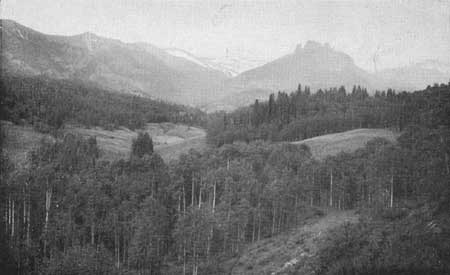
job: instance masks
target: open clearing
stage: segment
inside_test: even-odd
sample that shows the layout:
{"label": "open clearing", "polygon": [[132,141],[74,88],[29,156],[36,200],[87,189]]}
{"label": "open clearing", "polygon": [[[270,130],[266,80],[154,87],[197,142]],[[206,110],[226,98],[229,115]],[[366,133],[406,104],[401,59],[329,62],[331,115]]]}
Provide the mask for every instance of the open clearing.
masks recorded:
{"label": "open clearing", "polygon": [[234,275],[253,275],[290,274],[294,271],[298,274],[311,274],[307,263],[310,258],[314,257],[318,250],[317,243],[326,238],[330,230],[334,229],[347,223],[354,223],[358,222],[358,215],[353,211],[331,211],[322,217],[315,217],[307,220],[305,224],[294,229],[289,232],[257,242],[247,248],[235,262],[230,273]]}
{"label": "open clearing", "polygon": [[[148,123],[144,129],[136,131],[132,131],[126,128],[122,128],[110,131],[98,127],[92,128],[84,128],[72,126],[66,126],[65,131],[81,135],[85,137],[95,136],[98,144],[101,150],[101,159],[106,160],[111,160],[128,157],[131,149],[132,142],[137,136],[139,131],[148,132],[153,139],[155,151],[167,162],[174,159],[177,159],[180,154],[187,153],[191,148],[200,151],[206,147],[206,133],[203,129],[182,124],[166,123]],[[16,165],[22,166],[27,164],[27,153],[37,147],[41,139],[45,137],[50,139],[49,135],[43,134],[36,131],[30,126],[23,126],[15,125],[10,122],[2,121],[1,125],[4,135],[4,142],[3,147],[8,157]]]}
{"label": "open clearing", "polygon": [[292,144],[306,144],[311,150],[312,155],[317,159],[323,159],[328,156],[335,155],[341,152],[351,153],[365,146],[367,142],[375,138],[383,138],[394,143],[399,135],[400,134],[387,129],[357,129],[344,132],[324,135],[303,140],[302,141],[292,142]]}
{"label": "open clearing", "polygon": [[139,131],[146,132],[152,137],[155,151],[160,154],[165,161],[169,161],[177,158],[181,153],[186,153],[191,149],[195,149],[199,151],[203,150],[206,145],[206,133],[203,129],[182,124],[166,123],[148,123],[144,129],[136,131],[132,131],[126,128],[122,127],[116,130],[110,131],[99,128],[84,128],[68,126],[67,131],[80,134],[85,137],[96,136],[98,145],[102,151],[101,158],[109,160],[128,157],[131,149],[132,141],[136,138]]}

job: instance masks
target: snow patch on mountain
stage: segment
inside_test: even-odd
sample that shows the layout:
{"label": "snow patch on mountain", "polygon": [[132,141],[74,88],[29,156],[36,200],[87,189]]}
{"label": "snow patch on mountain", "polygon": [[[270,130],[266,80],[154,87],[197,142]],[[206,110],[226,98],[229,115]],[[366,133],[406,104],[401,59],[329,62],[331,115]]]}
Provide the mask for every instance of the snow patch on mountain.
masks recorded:
{"label": "snow patch on mountain", "polygon": [[171,55],[174,56],[183,58],[192,62],[196,64],[206,68],[210,68],[211,67],[207,65],[209,64],[206,64],[193,55],[183,50],[174,48],[169,48],[171,49],[166,49],[166,52]]}
{"label": "snow patch on mountain", "polygon": [[183,58],[192,62],[205,68],[223,72],[229,77],[235,77],[240,73],[245,71],[259,66],[265,63],[264,61],[260,60],[256,60],[237,57],[226,56],[222,57],[198,57],[184,50],[176,48],[169,48],[164,50],[170,55]]}

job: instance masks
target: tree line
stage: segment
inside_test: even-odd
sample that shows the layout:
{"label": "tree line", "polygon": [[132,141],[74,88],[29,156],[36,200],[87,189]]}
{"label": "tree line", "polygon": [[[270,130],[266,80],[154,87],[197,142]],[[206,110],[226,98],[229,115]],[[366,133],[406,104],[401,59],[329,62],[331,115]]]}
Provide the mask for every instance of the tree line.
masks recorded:
{"label": "tree line", "polygon": [[50,79],[42,76],[30,77],[19,76],[4,74],[2,78],[1,116],[3,120],[8,120],[21,124],[25,123],[33,125],[38,130],[45,132],[60,128],[67,123],[79,124],[87,127],[100,126],[107,129],[113,129],[122,126],[133,130],[142,128],[147,122],[167,122],[182,123],[192,125],[205,125],[206,115],[199,110],[184,106],[173,104],[136,95],[123,94],[116,92],[104,90],[95,86],[73,80],[60,80]]}
{"label": "tree line", "polygon": [[299,85],[297,90],[290,93],[280,92],[276,95],[272,93],[267,101],[256,100],[254,104],[229,113],[219,112],[211,115],[208,124],[208,139],[210,143],[216,146],[237,141],[243,141],[247,142],[260,139],[271,141],[290,141],[301,140],[330,133],[345,131],[358,128],[391,128],[401,132],[409,124],[422,123],[423,118],[418,115],[431,109],[439,102],[441,96],[448,97],[445,92],[447,85],[443,84],[436,84],[425,91],[418,91],[414,93],[400,92],[390,89],[386,91],[376,91],[374,95],[370,96],[365,88],[354,86],[351,92],[347,92],[344,86],[324,90],[320,89],[315,93],[311,93],[310,88]]}

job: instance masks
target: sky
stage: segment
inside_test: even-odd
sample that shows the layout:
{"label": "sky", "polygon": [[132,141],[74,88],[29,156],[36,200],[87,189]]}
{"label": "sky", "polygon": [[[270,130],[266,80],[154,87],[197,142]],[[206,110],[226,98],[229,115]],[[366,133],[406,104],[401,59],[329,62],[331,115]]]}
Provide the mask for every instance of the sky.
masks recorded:
{"label": "sky", "polygon": [[31,28],[48,34],[71,35],[87,32],[128,42],[147,42],[163,48],[181,48],[198,56],[222,59],[237,58],[250,61],[254,64],[262,64],[294,51],[297,44],[304,44],[309,40],[330,44],[334,49],[345,52],[354,58],[356,64],[369,71],[406,65],[429,59],[436,59],[450,64],[450,0],[430,0],[414,1],[410,0],[386,1],[336,1],[250,0],[243,1],[223,0],[157,1],[147,0],[1,0],[0,18],[11,19]]}

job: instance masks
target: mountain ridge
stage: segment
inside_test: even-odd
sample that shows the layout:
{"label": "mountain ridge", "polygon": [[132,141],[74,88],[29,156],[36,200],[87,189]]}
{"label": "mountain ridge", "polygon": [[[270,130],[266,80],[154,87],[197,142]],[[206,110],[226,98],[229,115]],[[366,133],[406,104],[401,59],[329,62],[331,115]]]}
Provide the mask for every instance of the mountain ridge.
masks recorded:
{"label": "mountain ridge", "polygon": [[234,62],[196,56],[188,51],[176,48],[161,49],[147,42],[126,43],[117,39],[107,38],[88,32],[69,36],[49,35],[39,32],[8,19],[2,19],[2,64],[5,71],[30,75],[42,74],[54,78],[73,78],[95,83],[104,88],[196,106],[209,111],[234,109],[252,103],[256,99],[265,99],[270,93],[282,90],[287,91],[295,90],[298,84],[310,86],[312,91],[333,87],[344,86],[349,90],[353,85],[359,85],[367,88],[369,92],[391,88],[398,90],[415,90],[420,89],[431,83],[447,81],[450,76],[450,65],[434,60],[418,62],[408,66],[383,70],[373,73],[358,67],[350,55],[332,48],[329,44],[312,41],[307,41],[304,45],[298,44],[293,52],[269,62],[238,74]]}
{"label": "mountain ridge", "polygon": [[102,37],[89,32],[70,36],[48,35],[33,30],[14,21],[2,19],[2,64],[5,71],[30,75],[46,75],[53,78],[75,78],[96,83],[105,88],[125,92],[133,92],[137,90],[148,96],[176,102],[194,105],[197,101],[211,97],[211,91],[215,85],[227,77],[224,73],[210,68],[204,68],[188,60],[171,56],[161,49],[148,43],[125,43],[119,40]]}

